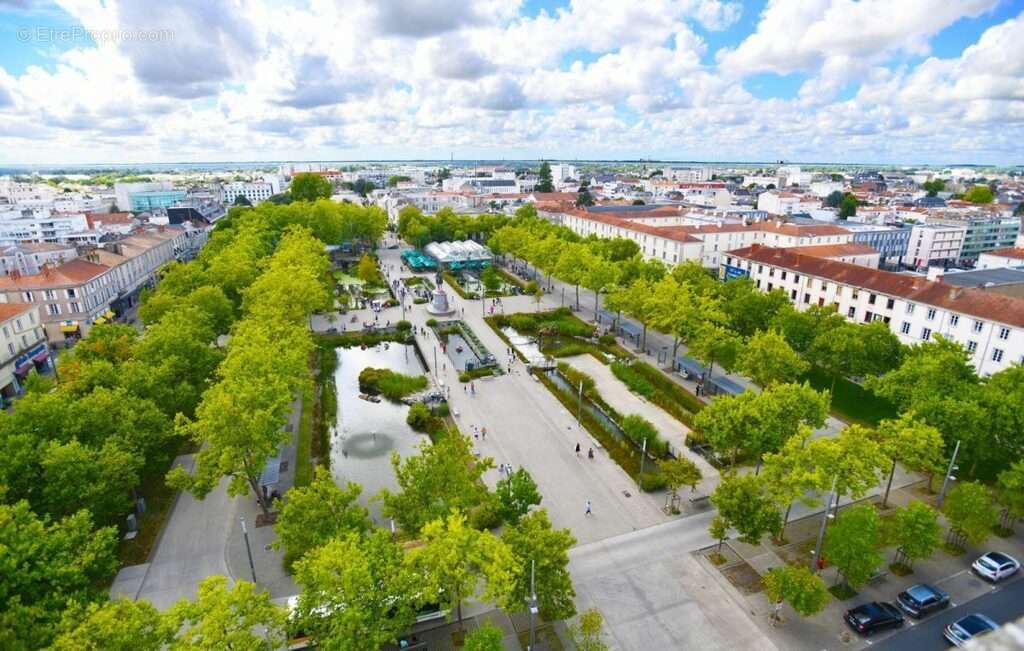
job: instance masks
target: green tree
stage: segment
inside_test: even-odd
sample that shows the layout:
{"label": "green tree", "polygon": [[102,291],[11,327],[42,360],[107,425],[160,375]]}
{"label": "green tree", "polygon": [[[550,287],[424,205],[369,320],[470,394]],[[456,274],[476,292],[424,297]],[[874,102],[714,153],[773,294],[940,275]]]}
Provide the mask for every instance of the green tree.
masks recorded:
{"label": "green tree", "polygon": [[700,469],[694,462],[681,455],[667,460],[661,460],[657,462],[662,475],[666,480],[666,484],[670,493],[671,504],[675,505],[678,500],[678,491],[681,486],[689,486],[692,492],[696,489],[696,485],[703,479]]}
{"label": "green tree", "polygon": [[838,217],[840,220],[844,220],[855,215],[859,202],[852,194],[847,193],[843,198],[839,206],[838,213]]}
{"label": "green tree", "polygon": [[780,310],[790,303],[788,296],[779,288],[765,293],[758,289],[748,277],[729,281],[720,286],[723,308],[728,318],[729,325],[741,337],[751,337],[759,330],[768,330],[768,325]]}
{"label": "green tree", "polygon": [[402,549],[390,540],[389,534],[382,530],[378,530],[364,538],[355,533],[343,534],[312,551],[296,563],[296,581],[302,589],[297,606],[292,616],[298,627],[312,635],[320,646],[341,651],[358,651],[371,648],[376,649],[394,641],[416,621],[418,582],[404,562]]}
{"label": "green tree", "polygon": [[942,435],[938,430],[917,419],[913,412],[907,412],[895,420],[884,420],[879,424],[878,433],[883,453],[891,459],[892,463],[882,503],[884,509],[887,505],[887,501],[898,461],[910,470],[932,474],[941,469],[943,444]]}
{"label": "green tree", "polygon": [[318,465],[312,483],[303,487],[294,487],[287,492],[275,526],[277,537],[273,544],[276,549],[286,549],[286,558],[293,561],[301,558],[311,550],[348,533],[362,534],[370,530],[372,526],[368,510],[358,502],[362,489],[358,484],[349,481],[344,488],[336,485],[329,470]]}
{"label": "green tree", "polygon": [[765,533],[779,533],[781,526],[781,516],[763,481],[752,475],[726,475],[712,495],[710,500],[718,509],[719,515],[727,522],[729,527],[736,530],[739,535],[739,540],[747,544],[758,545]]}
{"label": "green tree", "polygon": [[576,612],[574,603],[575,593],[568,569],[568,552],[577,542],[568,529],[554,529],[545,510],[541,509],[527,515],[515,525],[504,531],[501,539],[510,549],[516,564],[513,587],[507,601],[514,612],[524,610],[528,605],[528,599],[531,593],[531,566],[534,573],[540,617],[548,622],[572,617]]}
{"label": "green tree", "polygon": [[806,617],[820,612],[827,604],[831,597],[821,577],[812,572],[805,566],[783,565],[769,569],[763,578],[766,594],[769,600],[774,603],[786,602],[799,614]]}
{"label": "green tree", "polygon": [[842,325],[845,321],[830,307],[813,305],[804,310],[799,310],[790,305],[782,307],[772,319],[770,327],[781,332],[792,349],[804,355],[810,350],[819,333],[832,331]]}
{"label": "green tree", "polygon": [[570,636],[577,651],[608,651],[608,646],[603,640],[603,617],[598,610],[593,608],[580,614],[579,621],[569,627]]}
{"label": "green tree", "polygon": [[994,194],[992,189],[986,185],[975,185],[970,188],[964,193],[963,200],[973,203],[984,204],[992,203],[994,199]]}
{"label": "green tree", "polygon": [[170,642],[174,634],[164,622],[159,612],[148,601],[133,601],[122,597],[115,600],[102,603],[74,604],[63,613],[61,631],[51,649],[63,651],[158,651]]}
{"label": "green tree", "polygon": [[824,558],[837,567],[846,585],[855,588],[864,585],[883,561],[878,549],[882,540],[881,521],[873,505],[867,504],[846,507],[826,533],[823,550]]}
{"label": "green tree", "polygon": [[488,620],[475,630],[467,635],[463,647],[463,651],[503,651],[504,647],[503,642],[504,635],[503,631]]}
{"label": "green tree", "polygon": [[776,501],[787,505],[782,521],[779,537],[782,537],[794,502],[799,502],[809,507],[821,505],[820,493],[830,489],[832,477],[827,477],[810,450],[806,446],[813,433],[810,427],[804,425],[799,428],[797,434],[791,436],[777,452],[764,454],[764,470],[760,475]]}
{"label": "green tree", "polygon": [[835,208],[839,208],[844,198],[844,193],[836,189],[825,198],[824,205],[827,207],[835,209]]}
{"label": "green tree", "polygon": [[486,500],[489,492],[481,479],[483,473],[494,465],[490,458],[479,460],[474,458],[468,438],[458,435],[449,435],[432,444],[425,442],[420,446],[418,454],[403,459],[396,453],[392,454],[391,461],[400,491],[396,493],[386,489],[381,491],[384,516],[393,518],[408,532],[413,534],[421,529],[427,522],[445,517],[454,509],[466,513]]}
{"label": "green tree", "polygon": [[421,546],[412,550],[407,557],[411,565],[420,575],[424,592],[440,595],[442,606],[457,613],[458,626],[462,628],[462,603],[464,599],[475,595],[479,584],[483,584],[482,600],[495,603],[502,607],[510,606],[509,597],[515,587],[516,575],[516,560],[508,546],[489,532],[478,531],[468,526],[464,515],[454,512],[443,519],[433,520],[425,525],[420,532]]}
{"label": "green tree", "polygon": [[642,327],[642,334],[641,339],[638,343],[641,348],[646,348],[646,335],[648,327],[657,314],[658,304],[652,298],[655,288],[655,283],[645,278],[639,278],[626,287],[617,288],[610,292],[606,300],[606,307],[611,310],[624,312],[638,321]]}
{"label": "green tree", "polygon": [[722,516],[716,515],[709,524],[709,534],[717,541],[717,552],[721,552],[721,547],[728,534],[729,524]]}
{"label": "green tree", "polygon": [[550,165],[547,161],[543,161],[539,169],[538,180],[535,186],[535,191],[539,193],[550,193],[554,191],[554,187]]}
{"label": "green tree", "polygon": [[239,207],[251,207],[253,204],[248,198],[241,194],[238,194],[235,198],[233,205]]}
{"label": "green tree", "polygon": [[240,579],[229,589],[225,576],[213,575],[206,578],[200,583],[196,601],[182,599],[169,609],[165,616],[177,635],[168,647],[168,651],[219,651],[224,649],[265,650],[269,651],[280,648],[285,641],[284,630],[286,615],[284,610],[272,603],[267,592],[258,592],[255,585]]}
{"label": "green tree", "polygon": [[888,543],[897,546],[897,554],[894,562],[912,568],[914,561],[929,558],[942,542],[942,528],[938,520],[938,511],[920,501],[913,501],[903,508],[898,508],[888,524],[885,536]]}
{"label": "green tree", "polygon": [[587,265],[586,272],[581,281],[582,285],[594,292],[594,306],[595,314],[600,308],[600,294],[615,283],[617,279],[619,268],[615,262],[598,257],[594,257]]}
{"label": "green tree", "polygon": [[1006,529],[1012,529],[1013,524],[1024,516],[1024,460],[1018,460],[1008,469],[999,474],[996,488],[998,501],[1003,508],[1001,516],[1002,526]]}
{"label": "green tree", "polygon": [[11,504],[0,504],[0,596],[0,649],[42,648],[48,645],[56,631],[61,612],[69,601],[84,604],[104,601],[109,598],[102,585],[110,579],[119,564],[115,556],[118,534],[115,528],[94,529],[88,512],[84,510],[56,522],[37,516],[25,500]]}
{"label": "green tree", "polygon": [[501,278],[497,271],[492,267],[488,267],[481,272],[480,279],[485,289],[492,292],[500,289],[502,282]]}
{"label": "green tree", "polygon": [[531,506],[539,505],[542,499],[535,482],[525,468],[520,468],[497,482],[495,492],[499,506],[499,515],[504,522],[515,525],[528,513]]}
{"label": "green tree", "polygon": [[763,387],[795,380],[804,374],[810,366],[797,352],[793,350],[779,332],[771,330],[758,332],[747,341],[737,359],[737,370]]}
{"label": "green tree", "polygon": [[579,184],[578,195],[575,204],[578,207],[585,207],[594,205],[595,201],[591,193],[590,192],[589,181],[585,179]]}
{"label": "green tree", "polygon": [[309,173],[299,173],[294,176],[289,187],[289,193],[292,199],[296,201],[314,201],[321,198],[329,199],[332,193],[332,187],[330,182],[323,175],[311,172]]}
{"label": "green tree", "polygon": [[730,467],[734,466],[740,453],[747,445],[748,426],[757,398],[752,392],[745,392],[738,395],[720,396],[695,415],[694,426],[719,454],[729,453]]}
{"label": "green tree", "polygon": [[648,420],[637,414],[629,414],[622,419],[620,426],[624,434],[639,447],[645,448],[647,453],[658,457],[663,456],[667,448],[666,442],[660,437],[656,428]]}
{"label": "green tree", "polygon": [[921,187],[924,189],[929,197],[933,197],[937,196],[938,192],[942,192],[945,188],[945,181],[941,179],[933,179],[922,183]]}
{"label": "green tree", "polygon": [[872,487],[877,485],[884,469],[889,467],[890,461],[875,438],[875,433],[864,427],[857,425],[851,425],[843,429],[837,437],[823,437],[810,440],[806,445],[810,458],[814,460],[823,476],[836,479],[836,493],[841,496],[848,496],[854,499],[862,498]]}
{"label": "green tree", "polygon": [[687,342],[689,354],[708,367],[708,379],[712,375],[716,361],[727,372],[733,370],[742,345],[742,338],[726,326],[710,323],[705,323],[695,329],[694,336]]}
{"label": "green tree", "polygon": [[949,541],[953,546],[962,547],[964,542],[977,546],[981,544],[990,536],[992,529],[998,522],[998,514],[993,502],[991,494],[987,487],[977,482],[961,482],[949,491],[942,506],[942,511],[951,525]]}
{"label": "green tree", "polygon": [[554,269],[554,274],[564,281],[573,285],[575,289],[575,309],[579,309],[579,289],[581,284],[585,282],[589,269],[589,264],[594,257],[585,244],[568,244],[563,247]]}
{"label": "green tree", "polygon": [[387,187],[397,187],[398,184],[404,182],[409,182],[412,180],[411,177],[404,175],[392,175],[388,177],[388,178],[386,183]]}
{"label": "green tree", "polygon": [[53,517],[67,516],[82,508],[88,509],[100,525],[117,524],[131,508],[130,490],[137,485],[142,461],[141,457],[124,449],[114,440],[107,440],[100,449],[93,449],[72,438],[67,444],[51,440],[44,448],[41,459],[42,473],[41,499],[37,508]]}

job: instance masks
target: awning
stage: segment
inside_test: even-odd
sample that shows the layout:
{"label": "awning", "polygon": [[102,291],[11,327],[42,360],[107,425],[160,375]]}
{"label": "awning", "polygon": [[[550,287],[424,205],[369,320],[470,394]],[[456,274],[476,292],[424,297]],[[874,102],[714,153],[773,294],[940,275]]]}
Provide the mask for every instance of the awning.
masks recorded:
{"label": "awning", "polygon": [[17,358],[15,364],[15,373],[20,374],[26,373],[35,367],[31,359],[27,354]]}
{"label": "awning", "polygon": [[60,324],[60,328],[61,332],[68,333],[75,332],[79,330],[79,325],[77,321],[62,321]]}
{"label": "awning", "polygon": [[44,348],[44,349],[39,352],[35,353],[31,358],[33,362],[41,363],[47,360],[50,356],[48,350]]}
{"label": "awning", "polygon": [[117,316],[115,314],[112,310],[108,310],[104,312],[101,316],[102,316],[109,320],[113,319]]}
{"label": "awning", "polygon": [[269,458],[261,474],[259,484],[262,487],[276,485],[280,479],[280,469],[281,459],[278,452],[278,455]]}
{"label": "awning", "polygon": [[99,315],[95,319],[94,318],[93,325],[100,325],[106,323],[107,323],[107,319],[104,315]]}

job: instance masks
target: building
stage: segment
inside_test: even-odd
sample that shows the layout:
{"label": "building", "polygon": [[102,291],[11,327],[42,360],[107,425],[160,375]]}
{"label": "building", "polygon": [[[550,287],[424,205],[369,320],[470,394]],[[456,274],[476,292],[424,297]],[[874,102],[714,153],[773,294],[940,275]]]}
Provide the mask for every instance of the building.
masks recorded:
{"label": "building", "polygon": [[44,265],[58,265],[77,257],[77,250],[73,246],[44,243],[21,242],[0,248],[0,275],[6,276],[13,272],[23,275],[36,275]]}
{"label": "building", "polygon": [[1003,294],[1019,298],[1024,298],[1024,266],[966,270],[962,269],[946,271],[940,268],[929,268],[928,278],[949,285],[964,287],[980,288],[986,291]]}
{"label": "building", "polygon": [[217,201],[207,200],[189,199],[167,208],[167,215],[170,224],[182,224],[186,222],[214,224],[226,215],[226,210],[223,204]]}
{"label": "building", "polygon": [[843,222],[842,226],[853,233],[853,242],[863,244],[871,247],[879,253],[881,265],[889,264],[898,265],[907,254],[907,249],[911,238],[912,230],[909,226],[894,226],[856,223],[848,220]]}
{"label": "building", "polygon": [[109,267],[81,258],[55,266],[46,266],[37,274],[26,276],[15,274],[0,278],[0,303],[27,303],[37,306],[48,339],[54,342],[74,340],[85,334],[97,318],[110,314],[110,304],[116,298],[117,292],[108,274]]}
{"label": "building", "polygon": [[991,214],[957,214],[946,211],[937,216],[929,216],[926,223],[965,227],[963,246],[960,255],[960,260],[971,263],[977,261],[982,253],[996,249],[1013,247],[1020,232],[1020,217],[1010,217]]}
{"label": "building", "polygon": [[550,165],[553,183],[557,185],[569,179],[579,180],[578,171],[574,165],[562,163]]}
{"label": "building", "polygon": [[54,213],[47,209],[38,210],[12,211],[0,214],[0,242],[44,242],[86,244],[98,242],[101,236],[99,231],[91,230],[85,214],[68,214]]}
{"label": "building", "polygon": [[992,250],[980,254],[977,263],[977,269],[983,269],[1009,267],[1024,265],[1024,248],[1018,248],[1011,246],[1010,247]]}
{"label": "building", "polygon": [[951,226],[940,224],[913,224],[911,228],[911,235],[904,264],[916,269],[924,269],[930,266],[945,266],[953,264],[960,258],[966,232],[966,226]]}
{"label": "building", "polygon": [[233,205],[239,196],[243,196],[252,204],[257,204],[268,199],[281,191],[280,184],[274,177],[268,177],[264,180],[255,182],[233,182],[224,186],[222,190],[225,205]]}
{"label": "building", "polygon": [[821,199],[813,195],[773,190],[769,190],[760,194],[758,198],[757,206],[759,210],[763,210],[771,214],[780,215],[791,215],[795,213],[806,213],[822,209]]}
{"label": "building", "polygon": [[453,242],[432,242],[425,247],[424,252],[435,261],[440,268],[452,270],[469,269],[478,269],[490,266],[493,257],[489,249],[472,240]]}
{"label": "building", "polygon": [[852,264],[796,253],[791,250],[754,245],[727,253],[720,269],[722,278],[749,277],[761,291],[781,290],[798,309],[805,309],[811,305],[834,306],[838,313],[853,322],[883,321],[903,343],[914,344],[930,340],[936,333],[959,343],[970,353],[972,361],[979,374],[988,375],[1024,361],[1024,300],[981,289],[953,286],[914,275],[875,270]]}
{"label": "building", "polygon": [[851,242],[842,244],[832,244],[792,247],[787,250],[801,255],[808,255],[857,265],[873,269],[878,269],[880,260],[880,253],[872,247],[861,243]]}
{"label": "building", "polygon": [[153,190],[129,193],[129,210],[132,212],[150,212],[157,210],[165,209],[181,201],[186,198],[186,190],[166,189],[164,190]]}
{"label": "building", "polygon": [[44,370],[48,365],[49,351],[40,317],[38,305],[15,303],[0,304],[0,405],[6,405],[9,400],[22,392],[21,383],[32,369]]}

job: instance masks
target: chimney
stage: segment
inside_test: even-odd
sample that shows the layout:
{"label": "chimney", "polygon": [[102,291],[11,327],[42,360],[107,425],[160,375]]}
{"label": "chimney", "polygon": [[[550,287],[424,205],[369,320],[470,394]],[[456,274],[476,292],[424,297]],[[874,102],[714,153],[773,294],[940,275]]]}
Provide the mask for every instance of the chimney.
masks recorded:
{"label": "chimney", "polygon": [[949,298],[952,300],[956,300],[962,295],[963,291],[963,287],[954,287],[950,289]]}

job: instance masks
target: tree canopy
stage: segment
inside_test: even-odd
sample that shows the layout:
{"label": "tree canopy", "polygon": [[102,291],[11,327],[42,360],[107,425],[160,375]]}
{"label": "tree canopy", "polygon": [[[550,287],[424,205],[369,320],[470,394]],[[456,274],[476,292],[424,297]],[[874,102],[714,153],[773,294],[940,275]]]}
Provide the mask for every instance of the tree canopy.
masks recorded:
{"label": "tree canopy", "polygon": [[294,176],[289,187],[289,193],[293,201],[314,201],[318,199],[329,199],[332,193],[332,183],[321,174],[310,172],[308,173],[299,173]]}

